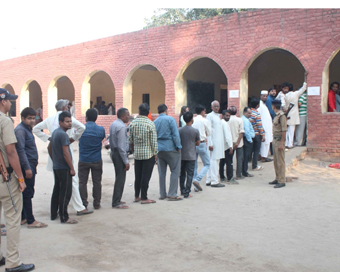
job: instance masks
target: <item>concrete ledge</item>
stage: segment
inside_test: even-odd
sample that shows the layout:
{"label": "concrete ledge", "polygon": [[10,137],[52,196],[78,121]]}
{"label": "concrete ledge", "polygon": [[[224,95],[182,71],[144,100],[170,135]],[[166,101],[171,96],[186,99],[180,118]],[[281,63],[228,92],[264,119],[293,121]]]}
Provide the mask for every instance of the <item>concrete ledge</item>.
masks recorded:
{"label": "concrete ledge", "polygon": [[303,146],[304,147],[295,147],[292,149],[288,149],[290,150],[285,153],[286,172],[286,174],[294,167],[299,164],[301,160],[302,160],[306,157],[307,153],[307,147]]}

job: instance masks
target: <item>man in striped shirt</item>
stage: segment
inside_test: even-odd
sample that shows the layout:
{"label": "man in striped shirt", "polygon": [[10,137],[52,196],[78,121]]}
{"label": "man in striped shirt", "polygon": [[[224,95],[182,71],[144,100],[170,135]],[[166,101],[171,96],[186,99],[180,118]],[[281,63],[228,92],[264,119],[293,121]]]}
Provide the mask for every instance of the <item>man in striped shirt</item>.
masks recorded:
{"label": "man in striped shirt", "polygon": [[249,119],[253,127],[255,133],[255,137],[253,139],[253,151],[252,166],[252,170],[257,171],[258,171],[264,168],[263,167],[257,165],[258,159],[259,154],[261,146],[261,142],[265,142],[265,133],[262,125],[262,121],[260,113],[258,111],[260,100],[257,98],[253,98],[250,102],[251,109],[252,113],[250,118]]}
{"label": "man in striped shirt", "polygon": [[299,109],[300,124],[296,126],[295,139],[295,141],[294,145],[296,146],[300,146],[305,145],[306,130],[307,118],[307,95],[305,91],[300,97],[298,101]]}
{"label": "man in striped shirt", "polygon": [[148,199],[147,194],[149,183],[157,157],[158,149],[156,128],[153,122],[148,119],[149,109],[150,111],[149,105],[143,102],[139,107],[139,116],[134,120],[132,122],[129,129],[129,141],[131,149],[134,153],[135,161],[135,202],[141,201],[141,204],[155,203],[157,201],[150,199]]}

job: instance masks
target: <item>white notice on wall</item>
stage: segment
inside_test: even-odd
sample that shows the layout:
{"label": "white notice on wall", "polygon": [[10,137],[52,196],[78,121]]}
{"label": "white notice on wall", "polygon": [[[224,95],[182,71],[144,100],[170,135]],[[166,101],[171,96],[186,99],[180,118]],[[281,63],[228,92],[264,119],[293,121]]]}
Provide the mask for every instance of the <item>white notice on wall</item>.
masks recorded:
{"label": "white notice on wall", "polygon": [[239,90],[230,90],[229,93],[229,98],[239,98]]}
{"label": "white notice on wall", "polygon": [[307,90],[307,95],[311,96],[314,95],[314,96],[316,95],[320,95],[320,87],[318,86],[314,87],[308,87]]}

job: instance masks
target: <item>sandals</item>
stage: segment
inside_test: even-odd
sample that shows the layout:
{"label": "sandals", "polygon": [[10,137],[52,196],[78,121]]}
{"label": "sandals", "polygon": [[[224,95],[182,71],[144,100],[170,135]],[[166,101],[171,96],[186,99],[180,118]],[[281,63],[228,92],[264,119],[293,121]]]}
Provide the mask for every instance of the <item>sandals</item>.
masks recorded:
{"label": "sandals", "polygon": [[23,225],[27,223],[27,219],[25,219],[21,221],[21,225]]}
{"label": "sandals", "polygon": [[130,208],[126,205],[124,204],[120,204],[115,206],[112,208],[119,209],[126,209]]}
{"label": "sandals", "polygon": [[6,236],[7,234],[7,233],[6,229],[1,229],[1,236]]}
{"label": "sandals", "polygon": [[156,201],[151,199],[147,199],[149,200],[143,200],[142,199],[141,204],[149,204],[156,203]]}
{"label": "sandals", "polygon": [[141,201],[141,198],[139,197],[138,198],[134,198],[136,199],[132,202],[136,203]]}
{"label": "sandals", "polygon": [[266,159],[262,159],[261,162],[272,162],[273,160],[274,159],[264,158]]}
{"label": "sandals", "polygon": [[28,225],[27,227],[28,229],[41,228],[46,228],[48,225],[44,223],[40,222],[36,223],[38,224],[32,226]]}
{"label": "sandals", "polygon": [[168,197],[168,201],[179,201],[184,199],[180,197]]}
{"label": "sandals", "polygon": [[77,224],[78,222],[78,221],[74,219],[70,219],[67,221],[63,223],[68,224]]}

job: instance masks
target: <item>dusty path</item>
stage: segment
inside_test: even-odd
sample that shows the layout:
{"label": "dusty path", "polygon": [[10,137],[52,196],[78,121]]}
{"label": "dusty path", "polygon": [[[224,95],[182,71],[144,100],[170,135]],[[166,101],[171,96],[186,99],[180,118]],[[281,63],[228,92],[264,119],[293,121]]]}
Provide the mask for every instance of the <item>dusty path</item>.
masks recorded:
{"label": "dusty path", "polygon": [[[61,272],[86,271],[90,272],[107,271],[131,272],[168,271],[260,271],[301,271],[339,271],[340,261],[339,255],[340,245],[339,231],[340,227],[339,206],[340,170],[321,168],[318,161],[306,159],[290,173],[300,177],[285,188],[276,190],[267,184],[273,179],[272,163],[264,163],[265,169],[255,173],[255,177],[241,180],[240,185],[230,185],[223,188],[212,188],[203,186],[203,192],[193,194],[193,198],[177,202],[158,201],[158,170],[154,169],[149,191],[149,197],[157,200],[157,204],[145,205],[132,203],[134,194],[132,184],[134,179],[133,167],[128,173],[123,199],[131,206],[129,210],[115,210],[111,208],[111,202],[114,178],[113,167],[108,155],[103,151],[104,168],[103,183],[102,209],[95,211],[93,215],[76,216],[73,208],[69,206],[69,213],[80,222],[76,225],[64,225],[49,220],[50,197],[53,185],[53,174],[45,170],[47,158],[46,145],[37,139],[40,148],[40,157],[34,202],[35,215],[37,219],[49,224],[48,229],[32,230],[22,226],[20,249],[22,261],[36,263],[36,271]],[[92,201],[90,185],[89,187],[90,202]],[[5,249],[5,238],[1,248]],[[1,266],[0,272],[6,270]]]}

